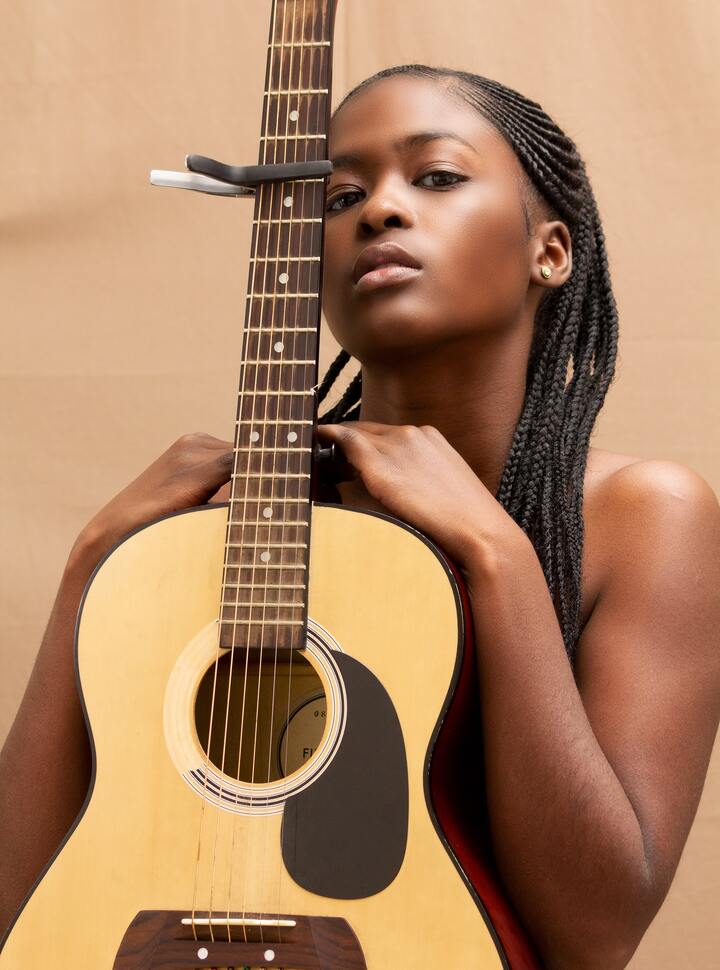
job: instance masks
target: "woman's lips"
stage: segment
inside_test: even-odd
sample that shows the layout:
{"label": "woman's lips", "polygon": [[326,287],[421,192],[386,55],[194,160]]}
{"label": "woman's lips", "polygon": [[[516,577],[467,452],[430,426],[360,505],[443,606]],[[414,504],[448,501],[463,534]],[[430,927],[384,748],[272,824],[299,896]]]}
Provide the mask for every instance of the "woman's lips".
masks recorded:
{"label": "woman's lips", "polygon": [[384,263],[369,271],[359,278],[355,286],[356,292],[363,292],[407,281],[421,274],[421,269],[396,263]]}

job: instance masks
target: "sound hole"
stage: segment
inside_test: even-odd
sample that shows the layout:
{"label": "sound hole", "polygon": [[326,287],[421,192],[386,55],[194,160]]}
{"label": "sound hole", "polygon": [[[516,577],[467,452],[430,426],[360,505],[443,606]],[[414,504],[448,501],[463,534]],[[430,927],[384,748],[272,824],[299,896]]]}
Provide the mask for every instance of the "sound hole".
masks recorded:
{"label": "sound hole", "polygon": [[225,652],[217,664],[213,663],[204,674],[198,689],[195,706],[195,724],[200,745],[207,752],[208,736],[211,730],[209,759],[216,768],[233,779],[252,784],[261,784],[275,781],[296,771],[313,755],[321,740],[326,722],[326,699],[322,684],[312,664],[297,651],[279,650],[276,664],[274,649],[264,649],[261,658],[258,650]]}

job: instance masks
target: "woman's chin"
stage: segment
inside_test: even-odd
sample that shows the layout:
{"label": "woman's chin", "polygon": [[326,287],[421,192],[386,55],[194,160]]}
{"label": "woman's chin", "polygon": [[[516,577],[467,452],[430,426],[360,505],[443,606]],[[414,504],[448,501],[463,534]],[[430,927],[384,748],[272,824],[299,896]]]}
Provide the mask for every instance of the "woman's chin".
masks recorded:
{"label": "woman's chin", "polygon": [[340,340],[341,344],[357,359],[363,362],[378,361],[401,355],[406,357],[410,354],[430,351],[440,342],[437,327],[429,323],[424,325],[418,316],[407,317],[396,314],[381,315],[374,314],[354,321],[346,340]]}

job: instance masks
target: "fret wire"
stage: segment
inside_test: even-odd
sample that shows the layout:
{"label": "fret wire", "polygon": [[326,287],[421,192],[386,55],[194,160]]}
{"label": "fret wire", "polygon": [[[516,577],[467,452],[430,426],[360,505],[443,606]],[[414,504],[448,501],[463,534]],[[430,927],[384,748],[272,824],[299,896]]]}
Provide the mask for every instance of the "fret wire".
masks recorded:
{"label": "fret wire", "polygon": [[[328,175],[321,175],[320,178],[308,179],[294,179],[290,182],[281,183],[289,190],[295,185],[310,183],[311,182],[321,182],[324,184],[330,177],[329,173]],[[272,185],[280,185],[280,182],[273,182]],[[268,137],[272,138],[272,134]]]}
{"label": "fret wire", "polygon": [[[317,333],[318,329],[317,327],[289,327],[283,330],[276,330],[274,336],[285,336],[301,332],[313,332]],[[245,332],[272,333],[272,330],[264,327],[247,327]]]}
{"label": "fret wire", "polygon": [[260,543],[242,542],[228,542],[227,545],[234,548],[291,548],[296,548],[307,549],[307,543],[286,543],[264,542]]}
{"label": "fret wire", "polygon": [[297,396],[303,394],[307,395],[316,393],[313,391],[242,391],[241,389],[240,394],[247,394],[248,397],[267,397],[267,395],[280,394],[288,395],[289,394]]}
{"label": "fret wire", "polygon": [[315,298],[319,297],[319,293],[314,293],[270,292],[263,293],[247,293],[247,299],[258,298],[256,297],[267,298]]}
{"label": "fret wire", "polygon": [[[309,473],[254,473],[247,472],[243,473],[234,473],[230,476],[235,479],[252,478],[283,479],[308,479],[311,477]],[[278,501],[281,501],[278,496]]]}
{"label": "fret wire", "polygon": [[260,140],[272,141],[283,140],[317,139],[323,140],[326,139],[326,135],[321,133],[301,133],[299,134],[284,134],[286,135],[273,134],[260,136]]}
{"label": "fret wire", "polygon": [[316,360],[294,359],[281,359],[247,359],[243,362],[246,364],[290,364],[294,365],[299,364],[315,364]]}
{"label": "fret wire", "polygon": [[322,223],[324,218],[296,217],[297,218],[281,219],[254,219],[252,224],[280,224],[313,223]]}
{"label": "fret wire", "polygon": [[[307,569],[307,567],[300,562],[282,563],[269,563],[265,562],[261,563],[247,562],[229,562],[224,564],[226,569]],[[254,586],[255,582],[249,585]]]}
{"label": "fret wire", "polygon": [[[330,175],[318,178],[303,178],[300,180],[293,180],[293,184],[297,181],[304,183],[325,183],[326,179]],[[274,136],[267,136],[271,138]],[[276,182],[275,185],[280,184]]]}
{"label": "fret wire", "polygon": [[239,619],[225,619],[221,618],[219,622],[223,625],[273,625],[304,626],[304,620],[293,620],[257,619],[251,619],[247,620]]}
{"label": "fret wire", "polygon": [[323,140],[326,138],[326,134],[319,134],[308,133],[304,134],[286,134],[282,135],[278,134],[273,134],[260,136],[260,141],[269,141],[304,140],[316,139]]}
{"label": "fret wire", "polygon": [[231,524],[231,528],[243,528],[247,526],[266,526],[270,527],[275,526],[306,526],[310,523],[305,520],[299,520],[295,521],[289,520],[280,520],[264,519],[262,520],[245,520],[241,523]]}
{"label": "fret wire", "polygon": [[319,88],[310,88],[306,89],[283,89],[267,90],[263,92],[266,95],[276,95],[325,94],[329,93],[329,89]]}
{"label": "fret wire", "polygon": [[242,424],[257,424],[261,425],[268,424],[290,424],[311,425],[315,422],[309,419],[268,419],[262,420],[244,419],[240,419],[235,422],[236,426]]}
{"label": "fret wire", "polygon": [[253,606],[262,606],[263,608],[267,606],[275,606],[288,607],[288,609],[300,609],[305,607],[305,603],[270,603],[263,599],[259,604],[256,600],[246,603],[237,603],[233,601],[223,604],[226,606],[236,606],[240,609],[252,609]]}
{"label": "fret wire", "polygon": [[309,449],[301,447],[290,448],[284,447],[277,448],[270,445],[265,447],[252,446],[246,447],[238,447],[233,450],[239,452],[243,452],[258,454],[265,454],[269,455],[277,453],[286,453],[305,454]]}
{"label": "fret wire", "polygon": [[285,390],[267,391],[244,391],[242,388],[239,392],[239,396],[245,394],[246,394],[248,398],[258,396],[278,395],[289,396],[302,396],[313,395],[314,391]]}
{"label": "fret wire", "polygon": [[[306,503],[310,500],[308,498],[292,497],[281,497],[262,497],[254,498],[246,497],[241,499],[230,497],[229,500],[230,504],[245,504],[251,502],[266,503],[276,501],[282,504],[290,502],[297,503]],[[241,523],[233,522],[234,525],[238,525]]]}
{"label": "fret wire", "polygon": [[311,261],[320,262],[322,257],[308,257],[286,256],[266,256],[262,257],[251,257],[248,262],[271,261]]}
{"label": "fret wire", "polygon": [[330,41],[307,41],[303,40],[298,43],[281,41],[279,44],[271,42],[266,46],[277,49],[298,47],[317,46],[330,46]]}
{"label": "fret wire", "polygon": [[306,584],[261,584],[256,587],[254,583],[224,583],[223,586],[227,588],[240,589],[248,589],[252,590],[256,588],[261,589],[306,589]]}

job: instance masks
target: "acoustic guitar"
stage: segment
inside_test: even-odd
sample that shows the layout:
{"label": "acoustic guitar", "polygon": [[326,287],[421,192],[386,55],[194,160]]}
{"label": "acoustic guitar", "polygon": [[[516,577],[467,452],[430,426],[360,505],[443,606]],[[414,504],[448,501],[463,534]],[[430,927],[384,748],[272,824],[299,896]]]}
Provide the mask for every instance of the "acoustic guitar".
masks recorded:
{"label": "acoustic guitar", "polygon": [[128,534],[98,564],[84,592],[74,639],[78,685],[93,752],[92,779],[86,801],[63,843],[34,885],[2,942],[0,970],[185,970],[189,968],[283,967],[287,970],[532,970],[538,961],[498,884],[486,833],[470,607],[457,570],[423,534],[390,517],[317,500],[318,467],[314,451],[324,208],[335,0],[272,0],[258,166],[236,167],[189,155],[189,174],[155,173],[154,182],[255,199],[230,501],[168,515]]}

